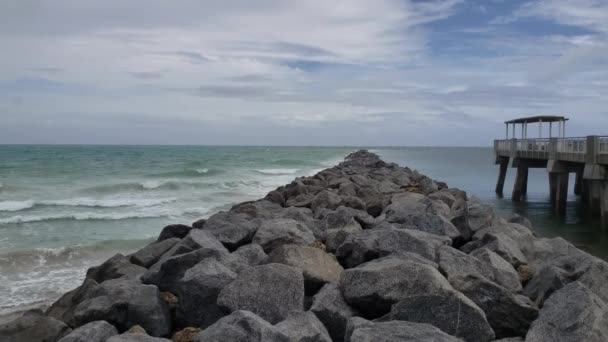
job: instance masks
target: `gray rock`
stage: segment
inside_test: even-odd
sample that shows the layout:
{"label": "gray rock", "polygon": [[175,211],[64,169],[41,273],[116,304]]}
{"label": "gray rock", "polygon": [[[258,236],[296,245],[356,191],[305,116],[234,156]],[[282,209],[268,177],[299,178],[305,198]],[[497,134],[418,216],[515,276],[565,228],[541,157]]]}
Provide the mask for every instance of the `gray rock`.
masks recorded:
{"label": "gray rock", "polygon": [[112,257],[100,265],[87,270],[86,278],[94,280],[99,283],[112,279],[123,278],[137,278],[148,270],[145,268],[131,263],[128,258],[121,254],[117,254]]}
{"label": "gray rock", "polygon": [[388,196],[385,196],[370,188],[363,188],[363,187],[358,190],[358,195],[363,201],[367,209],[368,214],[374,217],[380,216],[385,207],[389,204],[389,200]]}
{"label": "gray rock", "polygon": [[248,218],[247,214],[228,212],[220,212],[209,217],[206,222],[203,229],[209,232],[227,248],[230,250],[234,250],[243,245],[250,243],[259,226],[246,218]]}
{"label": "gray rock", "polygon": [[216,305],[217,297],[222,288],[236,279],[236,274],[216,260],[209,258],[203,260],[199,263],[185,272],[184,276],[179,280],[171,290],[178,297],[178,301],[175,321],[179,328],[183,328],[191,326],[205,328],[214,323],[219,319],[224,316],[224,312]]}
{"label": "gray rock", "polygon": [[268,264],[249,268],[240,273],[236,279],[221,290],[217,300],[217,305],[230,312],[241,310],[248,310],[258,315],[271,323],[275,324],[286,318],[289,312],[296,310],[302,311],[304,306],[304,280],[301,270],[281,264]]}
{"label": "gray rock", "polygon": [[524,264],[528,264],[528,260],[523,252],[519,243],[511,237],[505,234],[486,233],[481,241],[481,246],[493,251],[504,259],[514,267],[516,268]]}
{"label": "gray rock", "polygon": [[371,229],[358,232],[349,235],[340,246],[336,252],[337,258],[348,268],[356,266],[364,262],[389,255],[399,251],[405,251],[415,253],[430,260],[436,260],[436,249],[441,246],[450,244],[451,240],[447,237],[444,237],[420,231],[407,229],[397,229],[390,227],[389,228]]}
{"label": "gray rock", "polygon": [[520,337],[514,337],[510,338],[506,338],[498,340],[493,341],[495,342],[524,342],[524,339]]}
{"label": "gray rock", "polygon": [[258,316],[251,312],[238,310],[219,320],[214,324],[204,330],[196,337],[195,342],[264,342],[268,341],[277,342],[290,342],[289,338],[272,325]]}
{"label": "gray rock", "polygon": [[357,309],[364,317],[377,318],[389,312],[392,305],[413,295],[432,294],[453,290],[448,281],[440,274],[438,270],[428,265],[402,259],[389,257],[369,262],[343,272],[339,284],[341,291],[347,303]]}
{"label": "gray rock", "polygon": [[163,291],[170,291],[177,281],[178,281],[182,278],[186,271],[203,260],[209,258],[213,258],[219,261],[225,261],[230,255],[227,250],[222,251],[220,250],[204,248],[201,248],[188,253],[176,255],[165,260],[157,267],[152,268],[142,276],[142,282],[148,284],[153,284],[157,286]]}
{"label": "gray rock", "polygon": [[522,286],[519,280],[519,276],[517,272],[513,267],[513,266],[497,254],[486,248],[482,248],[472,252],[471,255],[489,266],[491,270],[490,278],[489,279],[513,292],[517,292],[522,290]]}
{"label": "gray rock", "polygon": [[256,266],[262,264],[267,260],[268,256],[260,245],[256,244],[249,244],[241,247],[236,250],[231,254],[236,256],[245,263],[250,266]]}
{"label": "gray rock", "polygon": [[573,282],[554,293],[546,302],[538,318],[532,325],[526,336],[526,342],[559,342],[574,341],[597,342],[608,341],[608,306],[580,282]]}
{"label": "gray rock", "polygon": [[606,303],[608,303],[608,263],[600,259],[596,259],[585,271],[577,280],[584,285],[592,292],[596,295],[602,300]]}
{"label": "gray rock", "polygon": [[123,334],[110,337],[106,342],[171,342],[171,340],[163,338],[148,336],[150,335],[135,333],[123,333]]}
{"label": "gray rock", "polygon": [[65,323],[50,317],[45,316],[40,310],[33,310],[26,312],[20,317],[8,323],[0,324],[0,341],[5,342],[55,342],[71,332],[71,329]]}
{"label": "gray rock", "polygon": [[272,216],[275,211],[283,209],[280,205],[271,201],[263,200],[258,200],[256,201],[244,202],[236,205],[231,208],[230,213],[237,214],[245,214],[248,219],[263,218],[268,218]]}
{"label": "gray rock", "polygon": [[437,328],[429,324],[403,321],[373,322],[357,317],[352,317],[349,322],[344,342],[445,342],[462,342],[462,340],[449,335]]}
{"label": "gray rock", "polygon": [[206,230],[198,229],[193,229],[185,237],[180,244],[190,247],[192,250],[203,249],[217,250],[218,251],[227,252],[226,248],[219,239],[217,239],[213,233]]}
{"label": "gray rock", "polygon": [[80,326],[93,321],[102,320],[108,321],[122,331],[126,330],[134,325],[141,325],[151,336],[163,336],[171,332],[171,321],[169,311],[166,304],[160,296],[160,292],[156,286],[142,284],[134,280],[121,278],[106,281],[100,284],[98,288],[94,289],[81,301],[77,305],[74,310],[74,326]]}
{"label": "gray rock", "polygon": [[358,232],[362,230],[361,226],[357,223],[353,221],[353,224],[342,228],[329,229],[324,232],[325,242],[326,248],[328,252],[335,253],[339,247],[346,239],[350,235]]}
{"label": "gray rock", "polygon": [[511,223],[515,223],[526,227],[530,229],[532,229],[532,224],[529,219],[520,215],[515,213],[511,213],[506,217],[505,218],[507,222]]}
{"label": "gray rock", "polygon": [[466,276],[457,276],[450,278],[450,283],[459,291],[468,297],[484,311],[488,321],[494,330],[497,338],[520,336],[525,336],[531,322],[535,320],[538,315],[538,310],[527,297],[513,294],[508,290],[482,277],[474,275],[468,275]]}
{"label": "gray rock", "polygon": [[312,305],[310,311],[314,313],[324,325],[327,329],[333,341],[344,341],[344,334],[349,318],[359,315],[357,311],[348,305],[343,297],[337,284],[330,283],[327,284],[314,296]]}
{"label": "gray rock", "polygon": [[177,238],[181,239],[185,237],[193,227],[181,224],[173,224],[164,227],[159,235],[157,241],[160,241],[172,238]]}
{"label": "gray rock", "polygon": [[494,332],[489,324],[483,311],[468,298],[459,292],[455,291],[448,291],[443,293],[431,294],[420,294],[408,296],[399,302],[393,305],[390,313],[381,319],[384,321],[389,320],[399,320],[430,324],[453,336],[459,337],[468,342],[486,342],[493,341],[495,337]]}
{"label": "gray rock", "polygon": [[267,261],[269,263],[276,263],[283,264],[301,269],[304,277],[306,294],[315,294],[325,283],[336,282],[338,281],[343,270],[342,266],[337,262],[335,256],[329,254],[318,248],[293,245],[284,245],[273,250],[270,254]]}
{"label": "gray rock", "polygon": [[342,198],[338,195],[332,192],[324,190],[315,195],[311,203],[311,207],[312,211],[316,213],[320,209],[324,208],[325,209],[336,209],[342,202]]}
{"label": "gray rock", "polygon": [[176,238],[166,238],[157,242],[148,245],[136,252],[129,256],[130,262],[136,265],[144,267],[149,267],[158,261],[160,257],[182,239],[174,237]]}
{"label": "gray rock", "polygon": [[253,243],[261,245],[265,252],[269,253],[269,252],[283,244],[309,245],[316,240],[310,229],[303,224],[292,219],[273,219],[261,222],[260,227],[253,238]]}
{"label": "gray rock", "polygon": [[306,226],[312,231],[316,238],[321,238],[322,236],[321,230],[317,221],[313,216],[312,212],[309,208],[301,207],[288,207],[278,213],[277,218],[293,219],[294,220],[300,222]]}
{"label": "gray rock", "polygon": [[536,272],[530,281],[526,285],[523,290],[523,294],[532,299],[537,306],[541,307],[544,303],[545,300],[555,292],[571,281],[569,274],[562,269],[551,265],[546,265]]}
{"label": "gray rock", "polygon": [[326,328],[312,312],[293,312],[283,321],[274,326],[285,335],[288,336],[290,342],[332,342]]}
{"label": "gray rock", "polygon": [[478,199],[476,197],[472,197],[468,202],[467,206],[468,208],[469,225],[472,231],[475,232],[481,229],[492,226],[496,218],[496,214],[493,206],[483,203]]}
{"label": "gray rock", "polygon": [[297,207],[310,208],[312,202],[314,198],[314,196],[310,194],[300,194],[300,195],[287,199],[285,203],[287,207]]}
{"label": "gray rock", "polygon": [[72,331],[71,333],[59,340],[59,342],[104,342],[111,337],[118,334],[117,329],[112,325],[105,321],[95,321],[86,324]]}

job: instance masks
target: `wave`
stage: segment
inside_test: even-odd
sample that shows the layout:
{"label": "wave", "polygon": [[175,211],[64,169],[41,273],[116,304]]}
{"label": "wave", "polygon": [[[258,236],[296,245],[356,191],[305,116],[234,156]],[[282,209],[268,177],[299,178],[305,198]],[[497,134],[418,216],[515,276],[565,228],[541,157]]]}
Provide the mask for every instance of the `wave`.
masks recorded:
{"label": "wave", "polygon": [[172,196],[171,198],[148,199],[142,198],[126,198],[104,199],[82,198],[77,198],[53,200],[44,200],[36,201],[32,200],[16,201],[4,201],[0,202],[0,211],[19,211],[33,208],[37,206],[57,206],[80,207],[87,207],[112,208],[129,206],[142,207],[152,206],[174,202],[178,199]]}
{"label": "wave", "polygon": [[296,169],[256,169],[258,170],[253,170],[254,172],[259,173],[265,175],[293,175],[295,174],[300,170]]}
{"label": "wave", "polygon": [[216,175],[222,173],[223,171],[215,169],[203,168],[194,168],[190,169],[157,173],[147,175],[147,177],[162,177],[183,178],[189,178],[204,177]]}
{"label": "wave", "polygon": [[0,202],[0,211],[18,211],[27,209],[32,208],[35,204],[33,200],[25,200],[23,201],[4,201]]}
{"label": "wave", "polygon": [[207,213],[207,210],[195,209],[189,209],[175,212],[164,212],[156,210],[152,210],[147,212],[106,213],[86,212],[74,213],[67,213],[40,215],[18,215],[6,218],[0,219],[0,224],[16,224],[60,220],[74,220],[78,221],[95,220],[123,220],[130,219],[153,218],[169,217],[187,214],[203,214]]}
{"label": "wave", "polygon": [[85,188],[80,190],[81,192],[90,193],[95,193],[104,194],[126,192],[149,191],[169,190],[190,189],[229,188],[235,188],[239,187],[248,188],[255,188],[259,187],[260,183],[256,181],[247,181],[249,180],[237,181],[200,182],[177,180],[149,180],[149,181],[126,183],[103,185]]}

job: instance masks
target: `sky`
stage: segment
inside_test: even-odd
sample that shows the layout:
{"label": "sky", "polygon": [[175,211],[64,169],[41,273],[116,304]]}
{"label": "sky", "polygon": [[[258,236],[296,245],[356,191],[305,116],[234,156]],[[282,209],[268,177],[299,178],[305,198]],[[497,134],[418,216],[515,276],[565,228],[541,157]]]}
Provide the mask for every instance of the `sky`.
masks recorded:
{"label": "sky", "polygon": [[0,2],[0,143],[65,144],[196,144],[231,145],[487,146],[505,134],[504,120],[531,115],[564,115],[570,118],[567,129],[568,136],[608,135],[608,0],[265,0],[177,1],[155,0],[107,1],[73,0],[5,0]]}

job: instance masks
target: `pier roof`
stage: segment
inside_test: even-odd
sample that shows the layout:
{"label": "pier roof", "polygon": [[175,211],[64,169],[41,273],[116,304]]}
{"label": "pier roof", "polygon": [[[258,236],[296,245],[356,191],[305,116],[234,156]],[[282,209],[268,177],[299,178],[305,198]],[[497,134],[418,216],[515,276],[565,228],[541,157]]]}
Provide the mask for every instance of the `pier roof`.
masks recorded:
{"label": "pier roof", "polygon": [[565,121],[569,120],[569,119],[563,116],[539,115],[541,116],[534,116],[521,118],[510,120],[505,122],[505,124],[510,124],[531,123],[535,123],[540,121],[545,122],[552,122]]}

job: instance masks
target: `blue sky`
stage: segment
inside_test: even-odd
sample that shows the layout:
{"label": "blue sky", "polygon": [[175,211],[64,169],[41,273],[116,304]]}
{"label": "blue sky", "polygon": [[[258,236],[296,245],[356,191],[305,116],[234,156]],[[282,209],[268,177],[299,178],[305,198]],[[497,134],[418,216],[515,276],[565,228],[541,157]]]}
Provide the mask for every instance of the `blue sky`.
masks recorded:
{"label": "blue sky", "polygon": [[523,115],[558,114],[570,116],[569,135],[608,134],[608,0],[543,0],[521,1],[495,0],[358,0],[340,1],[304,0],[290,1],[268,0],[184,1],[140,0],[123,2],[7,0],[0,4],[0,143],[222,144],[323,145],[485,145],[504,134],[503,121]]}

